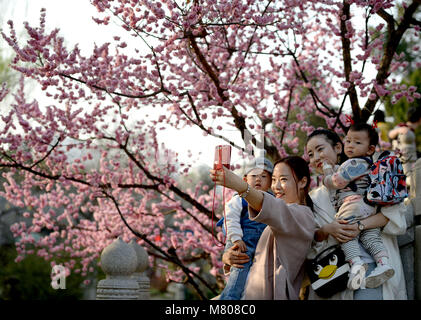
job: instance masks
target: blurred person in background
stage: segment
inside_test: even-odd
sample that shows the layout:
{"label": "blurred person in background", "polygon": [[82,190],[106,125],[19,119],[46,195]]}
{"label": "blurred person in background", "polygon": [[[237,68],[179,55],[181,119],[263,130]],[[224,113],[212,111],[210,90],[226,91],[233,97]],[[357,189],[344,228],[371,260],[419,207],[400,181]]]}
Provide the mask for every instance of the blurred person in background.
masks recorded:
{"label": "blurred person in background", "polygon": [[[396,151],[400,154],[400,159],[401,159],[404,171],[408,178],[409,174],[410,175],[412,168],[419,155],[417,152],[416,139],[415,131],[421,123],[421,106],[409,108],[408,115],[408,119],[405,123],[401,123],[397,125],[394,129],[390,131],[388,136],[392,141],[392,149]],[[407,179],[408,184],[409,186],[409,179]]]}

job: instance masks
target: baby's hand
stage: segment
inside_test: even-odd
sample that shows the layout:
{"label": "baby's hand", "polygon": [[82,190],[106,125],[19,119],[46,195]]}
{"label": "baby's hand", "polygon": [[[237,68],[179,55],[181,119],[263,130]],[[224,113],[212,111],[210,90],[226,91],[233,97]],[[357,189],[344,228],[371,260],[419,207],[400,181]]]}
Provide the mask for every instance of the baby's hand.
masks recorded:
{"label": "baby's hand", "polygon": [[246,252],[247,250],[247,248],[245,242],[241,240],[238,240],[234,242],[235,245],[236,243],[241,252]]}
{"label": "baby's hand", "polygon": [[323,161],[323,167],[322,165],[323,172],[325,175],[329,175],[333,173],[333,166],[330,162],[326,161]]}
{"label": "baby's hand", "polygon": [[327,158],[322,160],[323,162],[323,164],[328,165],[332,165],[330,166],[334,167],[336,163],[335,163],[330,159]]}

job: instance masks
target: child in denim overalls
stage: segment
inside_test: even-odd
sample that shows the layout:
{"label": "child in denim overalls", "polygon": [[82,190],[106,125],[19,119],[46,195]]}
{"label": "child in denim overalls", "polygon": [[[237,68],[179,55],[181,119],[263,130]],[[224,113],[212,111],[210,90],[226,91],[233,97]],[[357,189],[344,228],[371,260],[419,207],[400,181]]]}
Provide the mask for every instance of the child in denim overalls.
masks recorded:
{"label": "child in denim overalls", "polygon": [[[261,234],[266,226],[265,224],[249,220],[248,207],[248,203],[236,193],[225,206],[226,216],[226,223],[224,223],[224,218],[218,221],[217,226],[222,226],[224,234],[226,233],[227,238],[225,249],[226,250],[236,244],[238,245],[240,250],[245,253],[250,257],[250,261],[242,266],[245,268],[231,267],[229,277],[227,281],[226,286],[220,296],[220,300],[239,300],[242,295],[250,268],[253,260],[256,247]],[[263,191],[267,191],[271,185],[271,177],[273,170],[273,165],[267,158],[258,158],[246,165],[243,179],[253,188]],[[225,229],[226,224],[227,233]]]}

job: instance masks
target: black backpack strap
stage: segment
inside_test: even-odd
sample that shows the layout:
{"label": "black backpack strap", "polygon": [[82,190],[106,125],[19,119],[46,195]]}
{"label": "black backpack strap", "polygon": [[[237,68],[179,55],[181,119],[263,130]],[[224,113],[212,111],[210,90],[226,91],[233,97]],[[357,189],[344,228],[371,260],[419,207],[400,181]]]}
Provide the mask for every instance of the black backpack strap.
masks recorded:
{"label": "black backpack strap", "polygon": [[379,156],[378,159],[386,157],[391,155],[395,155],[391,152],[392,151],[387,150],[383,151]]}
{"label": "black backpack strap", "polygon": [[371,157],[362,157],[360,158],[364,160],[370,165],[368,166],[372,166],[374,162],[373,161]]}
{"label": "black backpack strap", "polygon": [[349,188],[354,192],[358,191],[357,190],[357,186],[355,182],[356,181],[352,181],[346,186]]}

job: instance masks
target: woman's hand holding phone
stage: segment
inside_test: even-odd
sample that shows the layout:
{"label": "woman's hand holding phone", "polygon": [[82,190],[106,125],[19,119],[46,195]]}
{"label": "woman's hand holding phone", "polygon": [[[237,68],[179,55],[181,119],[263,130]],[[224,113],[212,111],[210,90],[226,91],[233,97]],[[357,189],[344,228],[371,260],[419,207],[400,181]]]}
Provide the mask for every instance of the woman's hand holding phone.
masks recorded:
{"label": "woman's hand holding phone", "polygon": [[[223,167],[219,169],[212,169],[208,172],[210,172],[210,177],[217,185],[221,186],[238,191],[237,188],[242,186],[245,182],[233,172],[224,167]],[[247,185],[246,188],[241,188],[243,189],[247,189]]]}
{"label": "woman's hand holding phone", "polygon": [[210,172],[210,178],[218,185],[224,186],[227,188],[232,189],[238,192],[244,192],[247,188],[247,184],[245,181],[235,174],[230,170],[223,166],[222,168],[218,169],[211,169]]}

